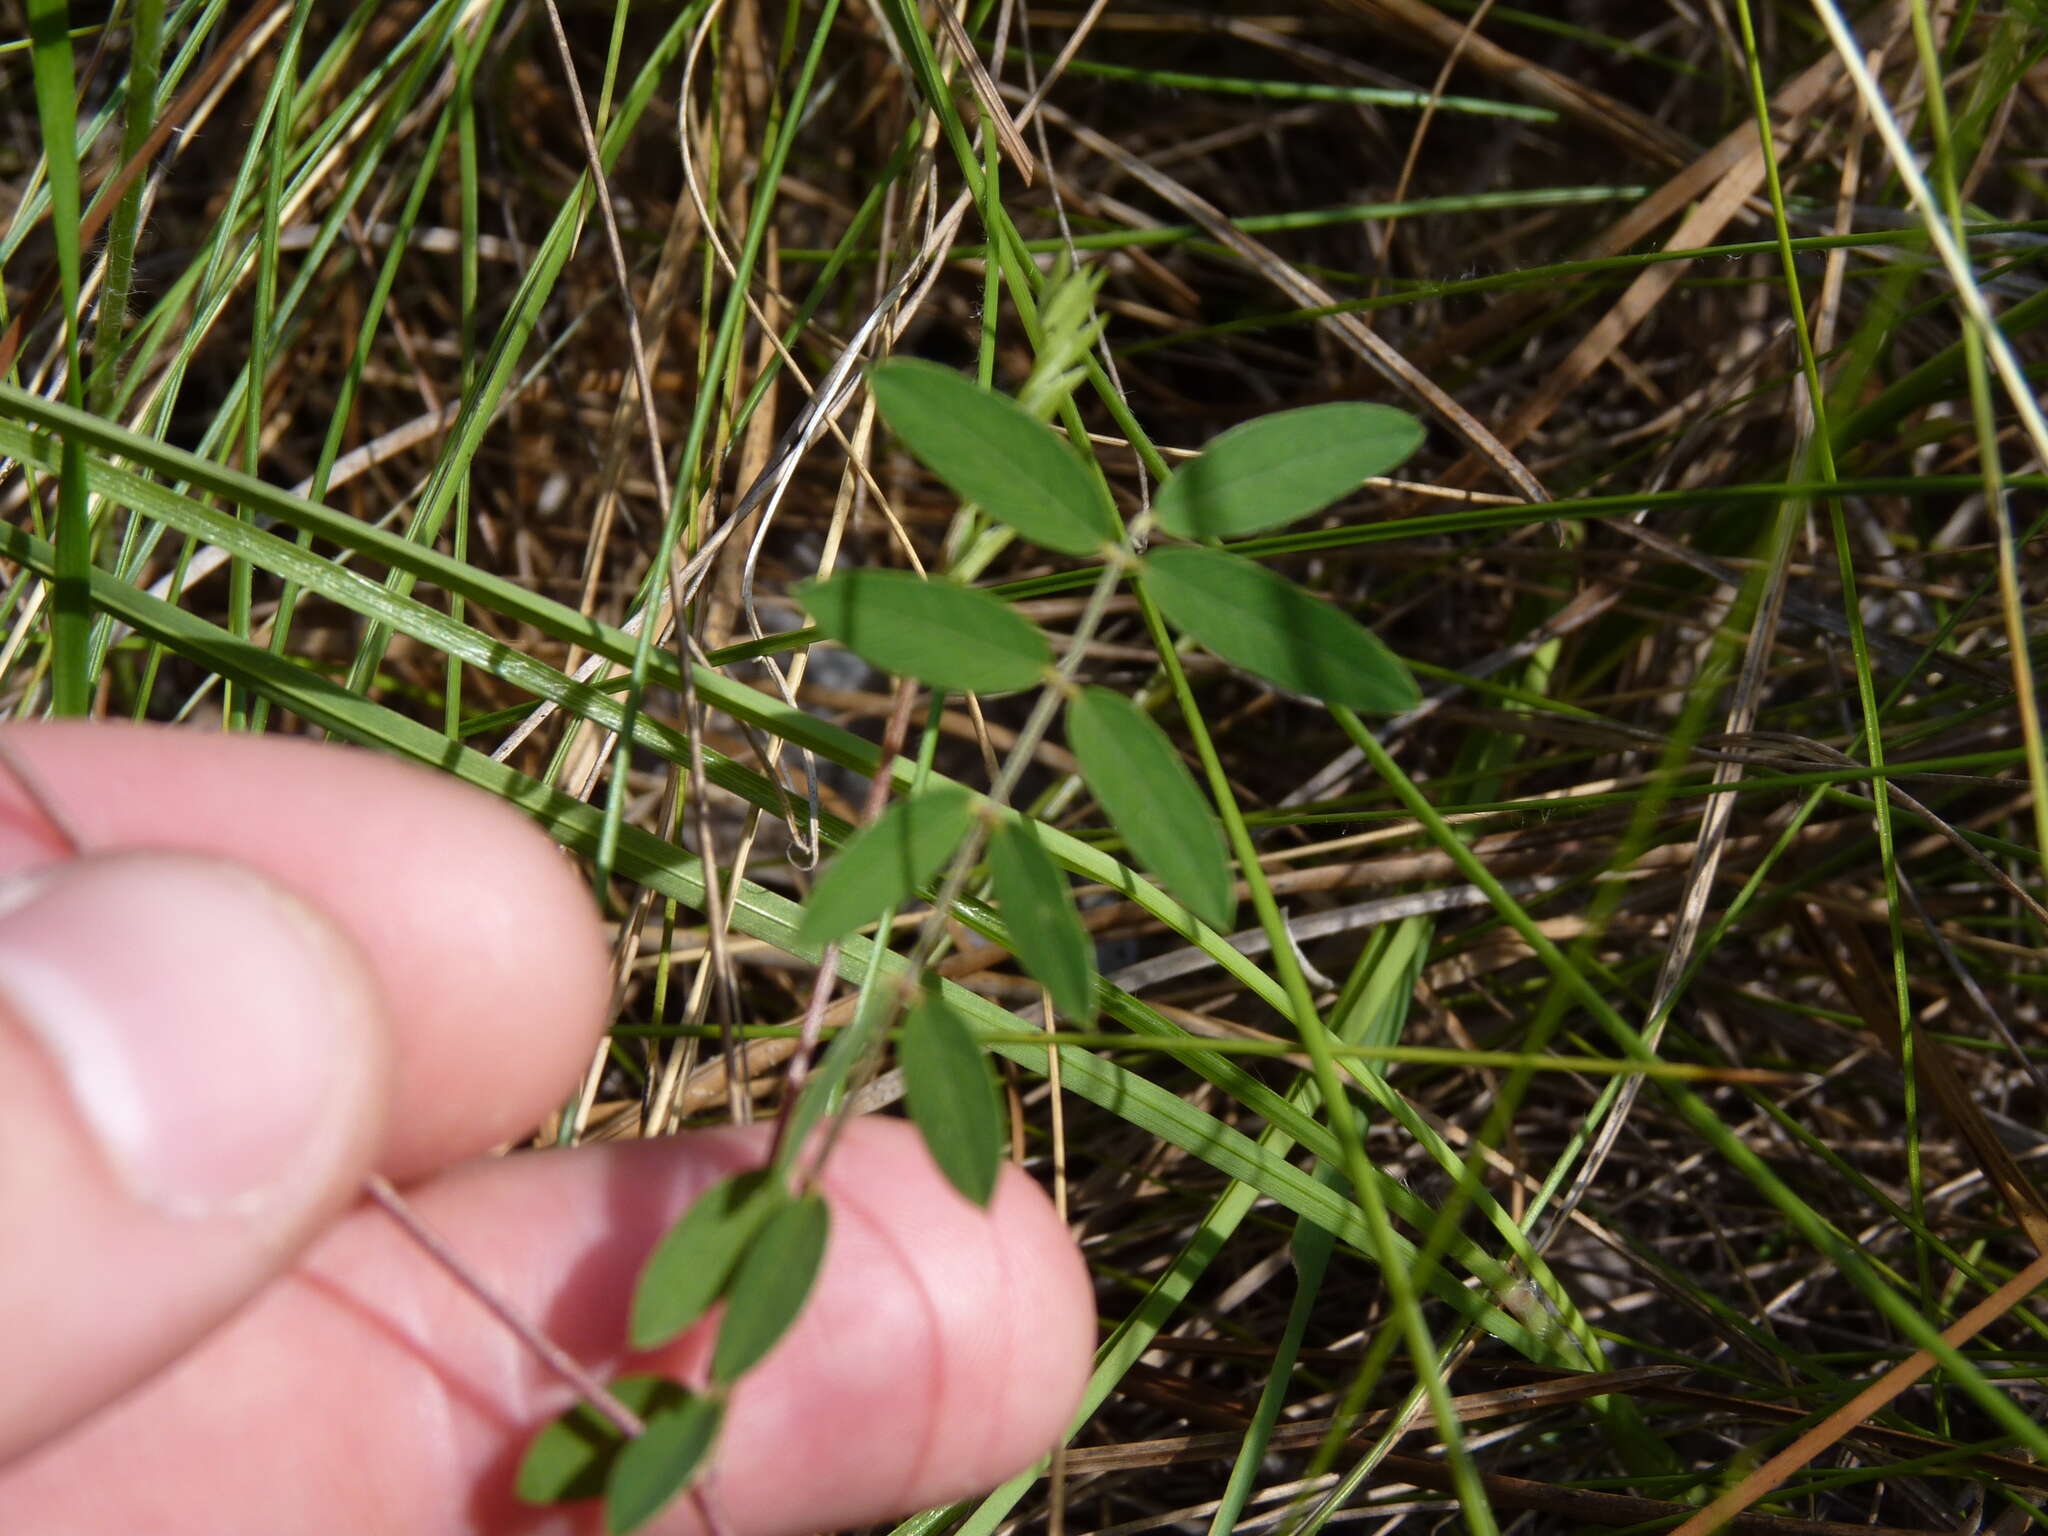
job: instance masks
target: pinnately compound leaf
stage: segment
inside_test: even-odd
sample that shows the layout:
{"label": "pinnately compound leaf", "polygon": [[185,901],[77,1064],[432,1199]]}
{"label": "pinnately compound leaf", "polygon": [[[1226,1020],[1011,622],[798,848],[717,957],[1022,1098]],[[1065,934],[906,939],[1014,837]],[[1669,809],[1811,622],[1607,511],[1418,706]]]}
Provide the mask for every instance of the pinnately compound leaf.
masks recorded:
{"label": "pinnately compound leaf", "polygon": [[[604,1492],[609,1472],[627,1439],[618,1428],[588,1404],[579,1402],[543,1427],[531,1441],[518,1469],[514,1491],[523,1502],[539,1505],[596,1498]],[[660,1375],[643,1374],[621,1377],[609,1384],[610,1393],[644,1421],[663,1409],[684,1403],[690,1395],[680,1384]]]}
{"label": "pinnately compound leaf", "polygon": [[1219,657],[1293,692],[1366,712],[1398,713],[1418,705],[1421,695],[1407,667],[1372,632],[1345,613],[1278,574],[1238,556],[1200,547],[1157,547],[1144,559],[1144,584],[1171,623]]}
{"label": "pinnately compound leaf", "polygon": [[806,1193],[776,1211],[745,1254],[731,1284],[714,1351],[710,1378],[726,1388],[766,1356],[797,1318],[811,1290],[823,1258],[829,1231],[829,1211],[821,1196]]}
{"label": "pinnately compound leaf", "polygon": [[990,838],[988,855],[996,900],[1024,967],[1045,987],[1057,1012],[1085,1028],[1095,1016],[1093,943],[1076,910],[1065,877],[1040,844],[1034,823],[1012,818],[999,825]]}
{"label": "pinnately compound leaf", "polygon": [[987,1206],[1001,1169],[1003,1126],[987,1061],[968,1024],[936,994],[926,996],[906,1017],[898,1050],[909,1112],[937,1166],[960,1193],[978,1205]]}
{"label": "pinnately compound leaf", "polygon": [[1315,512],[1406,459],[1422,443],[1423,427],[1413,416],[1390,407],[1360,402],[1336,402],[1272,414],[1241,424],[1215,438],[1167,481],[1154,500],[1154,517],[1163,528],[1187,538],[1219,538],[1279,527]]}
{"label": "pinnately compound leaf", "polygon": [[1164,731],[1150,717],[1124,697],[1101,687],[1088,687],[1066,705],[1067,739],[1093,794],[1136,860],[1155,874],[1168,892],[1214,928],[1227,932],[1234,910],[1229,865],[1221,831],[1208,803]]}
{"label": "pinnately compound leaf", "polygon": [[662,1238],[643,1267],[633,1300],[630,1335],[636,1349],[649,1349],[668,1341],[703,1316],[720,1296],[749,1243],[777,1208],[789,1199],[786,1187],[768,1170],[755,1170],[727,1177],[706,1189]]}
{"label": "pinnately compound leaf", "polygon": [[617,1455],[605,1488],[605,1520],[609,1536],[627,1536],[651,1519],[695,1480],[716,1438],[724,1410],[720,1399],[691,1395],[646,1417],[643,1432],[625,1443]]}
{"label": "pinnately compound leaf", "polygon": [[1049,644],[1035,627],[997,598],[941,578],[923,578],[909,572],[885,569],[857,569],[799,586],[794,593],[822,632],[877,668],[946,691],[996,693],[1023,689],[1037,683],[1052,659]]}
{"label": "pinnately compound leaf", "polygon": [[1106,495],[1062,439],[1014,401],[936,363],[897,358],[878,365],[868,374],[878,407],[899,440],[965,502],[972,502],[1034,543],[1068,555],[1090,555],[1120,539]]}
{"label": "pinnately compound leaf", "polygon": [[833,942],[909,898],[934,875],[965,836],[975,816],[972,793],[957,785],[940,785],[891,805],[875,822],[856,833],[818,877],[798,931],[799,938],[818,944]]}

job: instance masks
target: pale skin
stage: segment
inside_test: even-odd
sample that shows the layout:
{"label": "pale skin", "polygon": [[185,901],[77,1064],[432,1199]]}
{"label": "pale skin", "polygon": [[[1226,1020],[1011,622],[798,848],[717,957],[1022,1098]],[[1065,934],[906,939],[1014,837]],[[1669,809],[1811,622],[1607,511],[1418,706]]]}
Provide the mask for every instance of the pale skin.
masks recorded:
{"label": "pale skin", "polygon": [[[625,1315],[641,1262],[667,1224],[709,1180],[761,1161],[765,1129],[500,1158],[487,1155],[560,1104],[605,1027],[608,941],[576,869],[517,813],[444,777],[369,755],[300,743],[117,726],[51,724],[9,728],[0,742],[64,820],[53,830],[18,781],[0,772],[0,1308],[8,1332],[0,1404],[0,1530],[72,1533],[595,1532],[595,1506],[537,1512],[511,1497],[512,1472],[532,1430],[572,1400],[567,1388],[360,1194],[367,1176],[382,1171],[502,1298],[601,1377],[650,1368],[692,1381],[709,1352],[705,1328],[649,1358],[624,1353]],[[803,1319],[736,1395],[707,1493],[732,1536],[771,1536],[869,1523],[983,1490],[1044,1455],[1068,1424],[1087,1373],[1094,1319],[1085,1269],[1042,1191],[1013,1169],[985,1214],[946,1186],[907,1125],[871,1119],[842,1137],[823,1182],[835,1215],[825,1271]],[[140,1045],[140,1101],[110,1091],[124,1076],[85,1017]],[[679,1505],[654,1530],[697,1531],[697,1515]]]}

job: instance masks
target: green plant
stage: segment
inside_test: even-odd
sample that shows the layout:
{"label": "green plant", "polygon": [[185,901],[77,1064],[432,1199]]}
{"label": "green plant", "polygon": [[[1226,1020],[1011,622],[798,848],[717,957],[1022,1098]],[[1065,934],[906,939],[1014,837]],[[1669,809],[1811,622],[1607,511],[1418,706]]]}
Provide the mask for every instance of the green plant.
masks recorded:
{"label": "green plant", "polygon": [[[932,903],[896,985],[864,994],[863,1026],[843,1035],[786,1113],[785,1152],[822,1116],[842,1107],[846,1078],[861,1065],[849,1042],[875,1050],[899,1015],[907,1105],[936,1162],[965,1197],[985,1204],[994,1190],[1003,1124],[973,1026],[922,973],[985,849],[992,855],[996,922],[1025,967],[1085,1025],[1096,1013],[1094,962],[1063,874],[1041,844],[1039,826],[1005,802],[1037,739],[1028,726],[991,791],[979,797],[957,783],[920,784],[848,840],[820,874],[796,933],[800,941],[828,947],[927,894]],[[1156,581],[1167,618],[1227,661],[1309,695],[1392,711],[1420,703],[1407,670],[1356,620],[1242,557],[1180,545],[1128,556],[1100,476],[1026,409],[950,371],[906,360],[877,365],[870,380],[890,427],[963,501],[1056,551],[1106,562],[1099,595],[1127,578],[1145,595]],[[1046,683],[1050,700],[1067,693],[1067,739],[1115,831],[1212,935],[1227,930],[1235,905],[1220,823],[1159,726],[1115,692],[1073,689],[1040,633],[995,599],[939,576],[857,569],[797,592],[823,634],[887,673],[943,694],[1013,690]],[[606,1498],[614,1531],[632,1530],[692,1481],[714,1432],[721,1396],[795,1318],[823,1254],[824,1204],[790,1189],[782,1164],[707,1190],[650,1260],[635,1302],[635,1346],[656,1347],[723,1302],[713,1396],[684,1395],[647,1420],[640,1438],[613,1437]],[[1362,404],[1275,414],[1225,434],[1163,484],[1153,513],[1160,527],[1186,536],[1276,528],[1309,516],[1405,459],[1422,437],[1412,417]],[[591,1414],[579,1404],[534,1442],[521,1486],[588,1496]],[[658,1496],[639,1446],[656,1436],[677,1440]],[[1154,518],[1143,518],[1128,537],[1143,540]],[[1078,273],[1063,280],[1084,293],[1089,281]],[[1048,415],[1060,397],[1038,392]]]}

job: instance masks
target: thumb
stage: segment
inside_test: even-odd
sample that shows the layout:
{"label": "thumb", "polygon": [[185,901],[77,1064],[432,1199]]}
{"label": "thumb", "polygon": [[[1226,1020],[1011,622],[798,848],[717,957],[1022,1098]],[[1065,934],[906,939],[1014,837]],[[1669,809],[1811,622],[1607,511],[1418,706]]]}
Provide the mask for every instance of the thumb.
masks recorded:
{"label": "thumb", "polygon": [[379,1001],[350,942],[296,898],[238,865],[184,854],[129,852],[89,856],[0,880],[0,1296],[0,1316],[9,1319],[8,1388],[0,1393],[0,1462],[54,1435],[167,1364],[285,1266],[314,1231],[351,1199],[377,1150],[388,1069],[388,1045]]}

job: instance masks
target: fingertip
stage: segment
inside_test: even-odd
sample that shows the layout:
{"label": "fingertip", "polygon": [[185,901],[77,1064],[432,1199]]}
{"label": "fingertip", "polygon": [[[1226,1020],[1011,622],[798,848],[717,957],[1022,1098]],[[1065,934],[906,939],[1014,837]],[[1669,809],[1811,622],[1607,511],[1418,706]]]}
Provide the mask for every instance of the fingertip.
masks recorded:
{"label": "fingertip", "polygon": [[[389,1136],[379,1167],[395,1179],[408,1181],[521,1134],[543,1116],[581,1069],[604,1029],[608,994],[606,937],[588,890],[571,860],[528,818],[490,794],[409,762],[295,738],[234,736],[112,722],[40,722],[7,728],[6,747],[88,850],[174,849],[236,860],[276,881],[332,921],[360,948],[392,1015],[400,1021]],[[0,772],[0,872],[61,858],[24,787]]]}
{"label": "fingertip", "polygon": [[993,1486],[1046,1455],[1066,1431],[1089,1377],[1096,1331],[1091,1281],[1078,1249],[1044,1189],[1025,1170],[1006,1164],[987,1210],[974,1206],[947,1183],[912,1125],[880,1118],[861,1122],[857,1153],[835,1163],[830,1181],[836,1205],[871,1222],[875,1244],[898,1254],[904,1266],[903,1296],[918,1295],[932,1308],[933,1396],[929,1403],[934,1434],[902,1502],[905,1507],[927,1507]]}
{"label": "fingertip", "polygon": [[125,853],[83,857],[7,883],[0,905],[0,1206],[9,1213],[9,1260],[0,1269],[0,1315],[29,1320],[10,1348],[11,1390],[0,1394],[0,1458],[49,1437],[160,1369],[282,1269],[316,1229],[354,1197],[381,1138],[390,1064],[386,1020],[354,946],[290,894],[242,867],[180,854]]}

